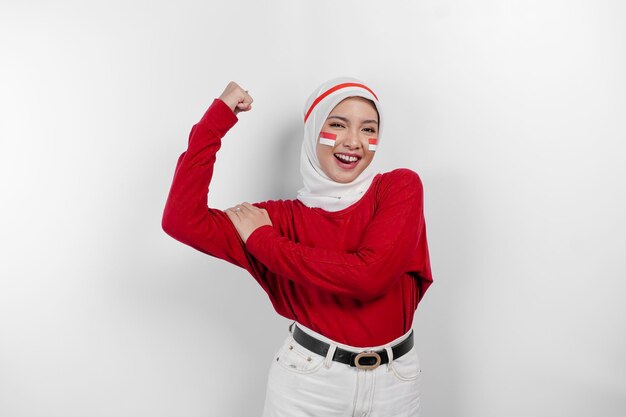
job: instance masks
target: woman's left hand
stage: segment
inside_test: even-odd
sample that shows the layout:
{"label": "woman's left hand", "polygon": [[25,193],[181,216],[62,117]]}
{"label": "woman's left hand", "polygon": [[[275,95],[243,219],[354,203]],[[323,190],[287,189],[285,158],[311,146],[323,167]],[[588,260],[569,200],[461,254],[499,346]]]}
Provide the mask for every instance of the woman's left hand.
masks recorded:
{"label": "woman's left hand", "polygon": [[230,219],[242,239],[245,243],[254,230],[265,225],[272,225],[270,218],[266,210],[258,208],[249,203],[245,202],[236,206],[226,209],[225,212]]}

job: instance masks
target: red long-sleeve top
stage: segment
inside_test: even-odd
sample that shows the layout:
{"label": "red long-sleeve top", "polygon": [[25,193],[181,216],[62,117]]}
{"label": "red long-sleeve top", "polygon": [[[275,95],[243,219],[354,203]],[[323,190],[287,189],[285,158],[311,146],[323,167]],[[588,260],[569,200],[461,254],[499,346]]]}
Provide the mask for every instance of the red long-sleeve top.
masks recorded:
{"label": "red long-sleeve top", "polygon": [[423,193],[421,181],[416,173],[407,169],[399,169],[376,176],[366,194],[357,202],[341,211],[333,212],[305,206],[298,200],[274,200],[254,204],[268,211],[272,225],[259,227],[243,242],[230,220],[223,211],[208,207],[208,190],[221,140],[238,119],[229,107],[217,98],[190,132],[188,148],[179,158],[162,220],[163,229],[172,237],[202,252],[225,260],[246,269],[265,290],[278,313],[338,342],[361,347],[382,345],[403,335],[410,329],[417,305],[432,281],[423,212]]}

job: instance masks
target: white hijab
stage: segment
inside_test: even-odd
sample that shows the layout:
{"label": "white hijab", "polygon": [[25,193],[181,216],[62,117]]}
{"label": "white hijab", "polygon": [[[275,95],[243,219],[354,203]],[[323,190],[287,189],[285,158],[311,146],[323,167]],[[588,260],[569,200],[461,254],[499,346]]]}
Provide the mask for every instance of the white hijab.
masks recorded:
{"label": "white hijab", "polygon": [[300,170],[303,177],[304,187],[298,191],[297,199],[309,207],[318,207],[330,212],[339,211],[357,202],[367,191],[377,173],[371,164],[356,178],[351,183],[338,183],[329,178],[322,170],[316,154],[316,148],[321,129],[331,111],[345,98],[357,96],[371,100],[375,105],[379,115],[378,136],[378,145],[380,145],[382,126],[382,114],[378,98],[370,88],[357,79],[346,77],[340,77],[328,81],[319,86],[311,95],[306,102],[304,109],[304,138],[302,146],[300,162]]}

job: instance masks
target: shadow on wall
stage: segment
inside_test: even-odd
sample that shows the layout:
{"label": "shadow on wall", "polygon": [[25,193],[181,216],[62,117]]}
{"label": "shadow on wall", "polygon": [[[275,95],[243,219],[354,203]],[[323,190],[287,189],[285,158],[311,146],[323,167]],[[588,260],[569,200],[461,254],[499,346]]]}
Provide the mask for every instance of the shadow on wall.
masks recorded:
{"label": "shadow on wall", "polygon": [[429,245],[434,282],[422,301],[416,313],[414,327],[420,340],[418,346],[424,370],[423,400],[424,414],[454,417],[461,417],[465,414],[466,394],[468,390],[463,388],[463,383],[474,378],[466,373],[466,366],[461,359],[469,353],[468,345],[472,343],[467,337],[467,332],[459,331],[463,326],[463,317],[468,315],[467,306],[472,303],[465,299],[472,285],[472,274],[468,273],[474,268],[471,249],[473,240],[471,208],[467,205],[472,201],[468,184],[453,173],[440,173],[423,174],[425,193],[425,212]]}
{"label": "shadow on wall", "polygon": [[190,254],[191,248],[183,248],[183,257],[170,256],[167,262],[160,263],[138,262],[132,265],[121,265],[108,281],[111,299],[119,306],[123,322],[119,324],[120,332],[126,335],[130,353],[125,353],[123,357],[131,357],[135,351],[152,353],[138,362],[145,365],[140,372],[155,380],[151,389],[170,390],[187,389],[191,398],[200,399],[207,416],[226,409],[232,415],[258,415],[263,407],[267,374],[275,351],[287,334],[287,324],[273,310],[270,302],[261,288],[246,272],[223,261],[200,254]]}

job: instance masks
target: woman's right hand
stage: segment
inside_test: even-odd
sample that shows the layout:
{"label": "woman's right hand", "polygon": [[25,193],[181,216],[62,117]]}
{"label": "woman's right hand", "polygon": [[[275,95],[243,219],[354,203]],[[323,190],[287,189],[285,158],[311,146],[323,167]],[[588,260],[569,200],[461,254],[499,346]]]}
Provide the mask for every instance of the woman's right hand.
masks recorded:
{"label": "woman's right hand", "polygon": [[226,87],[220,96],[219,99],[223,101],[233,112],[236,116],[240,112],[245,112],[251,110],[251,105],[253,101],[252,97],[248,94],[247,90],[245,90],[232,80]]}

